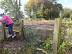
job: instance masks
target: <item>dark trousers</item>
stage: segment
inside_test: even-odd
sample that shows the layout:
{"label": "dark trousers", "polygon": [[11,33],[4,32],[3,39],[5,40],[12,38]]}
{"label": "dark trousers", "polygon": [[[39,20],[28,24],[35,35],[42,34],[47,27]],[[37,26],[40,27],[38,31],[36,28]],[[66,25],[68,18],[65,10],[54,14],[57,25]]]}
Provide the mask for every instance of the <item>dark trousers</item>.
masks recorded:
{"label": "dark trousers", "polygon": [[13,28],[13,23],[11,24],[9,24],[8,27],[9,34],[12,34],[12,37],[14,35]]}

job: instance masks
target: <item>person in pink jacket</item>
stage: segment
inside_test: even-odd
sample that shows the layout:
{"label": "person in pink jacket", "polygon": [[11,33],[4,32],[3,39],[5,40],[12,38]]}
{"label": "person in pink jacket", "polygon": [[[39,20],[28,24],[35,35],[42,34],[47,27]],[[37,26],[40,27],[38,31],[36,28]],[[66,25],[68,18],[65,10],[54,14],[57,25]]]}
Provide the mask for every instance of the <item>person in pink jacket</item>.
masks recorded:
{"label": "person in pink jacket", "polygon": [[13,22],[11,18],[3,13],[4,14],[0,14],[1,18],[2,17],[4,18],[0,20],[0,22],[5,22],[8,26],[9,35],[7,36],[12,36],[13,39],[15,36],[16,36],[13,31]]}

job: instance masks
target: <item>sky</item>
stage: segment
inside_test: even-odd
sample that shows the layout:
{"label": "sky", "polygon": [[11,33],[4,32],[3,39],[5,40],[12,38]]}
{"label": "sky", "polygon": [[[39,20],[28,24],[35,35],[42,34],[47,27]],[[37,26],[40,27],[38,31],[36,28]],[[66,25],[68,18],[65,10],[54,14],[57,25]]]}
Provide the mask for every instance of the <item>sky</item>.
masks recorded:
{"label": "sky", "polygon": [[[58,0],[57,2],[62,4],[63,8],[68,8],[72,9],[72,0]],[[24,5],[30,0],[23,0],[21,1],[22,5],[21,10],[24,11]],[[0,10],[0,13],[3,13],[5,11],[0,8],[1,12]],[[0,1],[1,1],[2,0],[0,0]]]}
{"label": "sky", "polygon": [[[72,0],[58,0],[57,2],[62,4],[63,8],[68,8],[72,9]],[[24,9],[24,5],[30,0],[22,0],[23,4],[22,2],[23,5],[21,10],[24,10],[23,7]]]}
{"label": "sky", "polygon": [[21,11],[22,10],[23,12],[24,8],[24,5],[28,3],[27,2],[30,0],[23,0],[21,1],[22,5]]}
{"label": "sky", "polygon": [[[57,2],[62,4],[63,8],[68,8],[72,9],[72,0],[57,0]],[[23,4],[22,2],[22,6],[21,10],[24,11],[24,5],[30,0],[22,0]],[[25,12],[24,13],[25,15]],[[26,15],[25,16],[26,18]]]}
{"label": "sky", "polygon": [[[30,0],[21,0],[22,5],[21,10],[24,11],[24,5]],[[5,12],[4,11],[4,9],[3,11],[0,7],[1,12],[0,10],[0,14]],[[0,1],[1,1],[2,0],[0,0]]]}
{"label": "sky", "polygon": [[61,3],[63,7],[64,8],[68,8],[72,9],[72,0],[58,0],[58,3]]}

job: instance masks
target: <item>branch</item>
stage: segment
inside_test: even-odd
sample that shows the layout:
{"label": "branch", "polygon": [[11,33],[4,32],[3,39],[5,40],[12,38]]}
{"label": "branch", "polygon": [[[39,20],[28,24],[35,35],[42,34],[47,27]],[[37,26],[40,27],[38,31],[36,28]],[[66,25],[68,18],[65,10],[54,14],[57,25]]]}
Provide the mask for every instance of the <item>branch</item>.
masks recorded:
{"label": "branch", "polygon": [[50,54],[42,49],[38,48],[37,48],[35,49],[40,50],[44,53],[48,54]]}

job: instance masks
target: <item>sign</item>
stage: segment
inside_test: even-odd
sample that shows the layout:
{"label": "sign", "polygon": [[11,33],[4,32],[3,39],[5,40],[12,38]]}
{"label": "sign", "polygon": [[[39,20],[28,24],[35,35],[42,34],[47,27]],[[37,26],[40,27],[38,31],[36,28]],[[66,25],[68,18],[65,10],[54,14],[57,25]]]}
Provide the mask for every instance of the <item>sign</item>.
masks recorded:
{"label": "sign", "polygon": [[31,15],[33,15],[33,7],[31,10]]}

